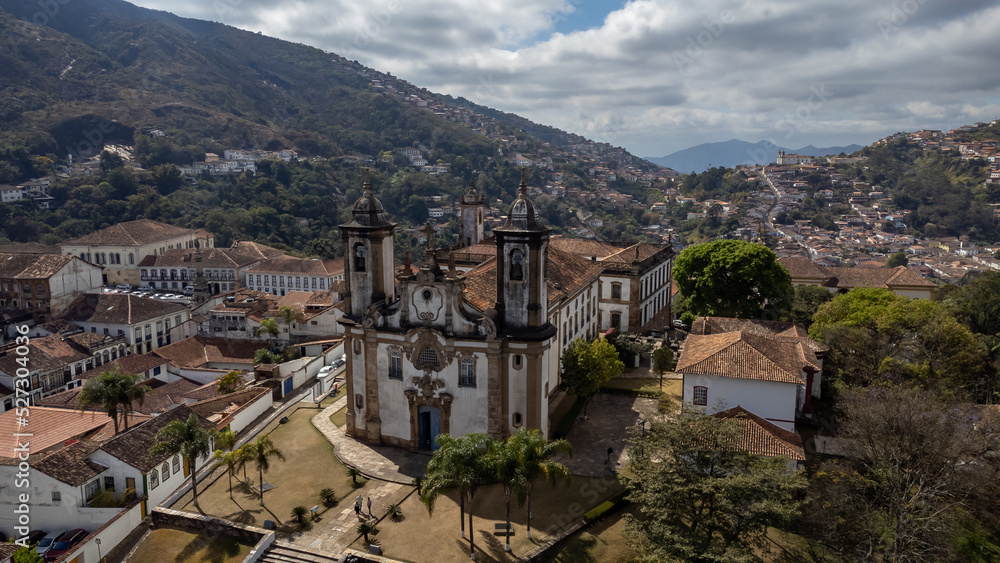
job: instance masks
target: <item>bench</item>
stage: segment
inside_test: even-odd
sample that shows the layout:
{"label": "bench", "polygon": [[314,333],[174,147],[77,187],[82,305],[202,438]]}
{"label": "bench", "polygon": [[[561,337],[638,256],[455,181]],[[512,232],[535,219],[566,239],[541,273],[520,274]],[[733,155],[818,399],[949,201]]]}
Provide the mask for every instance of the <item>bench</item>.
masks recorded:
{"label": "bench", "polygon": [[494,529],[494,536],[513,536],[513,529],[512,525],[508,527],[504,521],[500,523],[496,523]]}

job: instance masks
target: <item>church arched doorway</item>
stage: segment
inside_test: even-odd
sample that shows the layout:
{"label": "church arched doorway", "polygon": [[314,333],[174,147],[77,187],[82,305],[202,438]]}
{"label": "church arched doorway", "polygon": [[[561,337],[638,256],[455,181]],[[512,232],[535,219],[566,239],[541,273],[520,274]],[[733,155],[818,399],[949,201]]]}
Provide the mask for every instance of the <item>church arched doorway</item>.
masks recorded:
{"label": "church arched doorway", "polygon": [[418,417],[418,448],[435,450],[439,448],[436,438],[441,432],[441,412],[437,407],[422,405],[418,407],[417,419]]}

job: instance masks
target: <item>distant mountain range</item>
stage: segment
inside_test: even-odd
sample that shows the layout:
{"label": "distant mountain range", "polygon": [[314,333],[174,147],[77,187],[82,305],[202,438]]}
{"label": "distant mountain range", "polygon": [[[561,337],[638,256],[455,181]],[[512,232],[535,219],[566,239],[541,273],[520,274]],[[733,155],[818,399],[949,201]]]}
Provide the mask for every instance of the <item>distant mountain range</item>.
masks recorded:
{"label": "distant mountain range", "polygon": [[723,142],[706,143],[678,151],[662,157],[646,157],[646,159],[656,164],[674,169],[680,173],[701,172],[711,167],[733,167],[746,163],[766,164],[775,162],[777,152],[782,150],[788,153],[816,156],[835,155],[842,153],[850,154],[863,148],[862,145],[855,144],[840,146],[818,148],[812,145],[794,149],[777,146],[767,140],[753,143],[736,139]]}

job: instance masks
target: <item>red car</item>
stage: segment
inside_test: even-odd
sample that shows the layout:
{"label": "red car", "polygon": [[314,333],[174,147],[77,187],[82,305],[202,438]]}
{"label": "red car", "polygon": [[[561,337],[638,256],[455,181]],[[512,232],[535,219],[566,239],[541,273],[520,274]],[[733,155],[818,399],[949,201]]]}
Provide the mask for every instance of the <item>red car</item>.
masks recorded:
{"label": "red car", "polygon": [[44,555],[45,561],[54,561],[67,552],[90,534],[82,528],[78,528],[66,532],[59,537],[57,541],[53,542],[52,546]]}

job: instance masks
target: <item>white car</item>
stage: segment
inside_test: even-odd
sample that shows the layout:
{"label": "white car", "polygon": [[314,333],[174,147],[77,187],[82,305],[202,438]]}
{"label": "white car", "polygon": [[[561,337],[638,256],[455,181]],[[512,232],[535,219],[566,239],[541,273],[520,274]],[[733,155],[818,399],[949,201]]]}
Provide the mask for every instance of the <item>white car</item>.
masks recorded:
{"label": "white car", "polygon": [[322,378],[326,377],[332,373],[334,369],[332,366],[325,366],[318,371],[317,377],[322,379]]}

